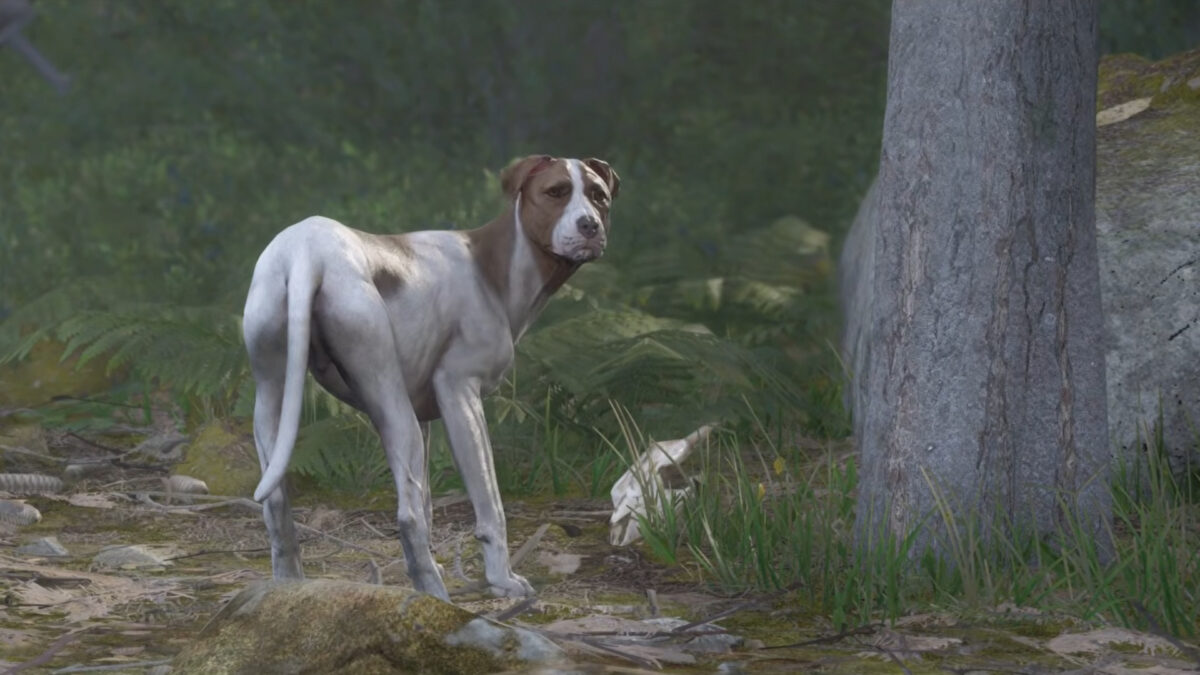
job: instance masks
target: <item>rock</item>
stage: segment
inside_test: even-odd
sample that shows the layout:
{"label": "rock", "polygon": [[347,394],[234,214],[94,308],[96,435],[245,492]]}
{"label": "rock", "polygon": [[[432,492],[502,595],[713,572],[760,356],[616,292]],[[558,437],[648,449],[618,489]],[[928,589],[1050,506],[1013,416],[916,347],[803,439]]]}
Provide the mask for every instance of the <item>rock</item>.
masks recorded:
{"label": "rock", "polygon": [[[1098,105],[1096,219],[1105,323],[1109,434],[1122,450],[1130,449],[1160,431],[1177,472],[1188,452],[1195,453],[1200,413],[1200,305],[1200,145],[1200,92],[1187,84],[1200,75],[1200,49],[1154,63],[1129,55],[1105,56],[1100,65]],[[854,380],[846,389],[846,404],[861,411],[864,382],[852,374],[862,372],[870,346],[869,327],[863,323],[872,303],[874,235],[877,207],[873,186],[864,200],[844,244],[839,267],[839,288],[845,319],[842,340],[843,357]],[[1200,466],[1200,455],[1192,454],[1192,467]]]}
{"label": "rock", "polygon": [[410,589],[330,580],[312,580],[281,584],[264,582],[252,585],[233,598],[175,660],[173,672],[236,673],[297,673],[327,674],[421,672],[462,673],[497,672],[531,664],[559,661],[564,657],[560,649],[538,634],[482,619],[461,608]]}
{"label": "rock", "polygon": [[253,442],[231,432],[221,422],[214,422],[199,430],[184,451],[184,460],[174,469],[177,473],[186,475],[204,482],[213,495],[250,496],[258,482],[261,472]]}
{"label": "rock", "polygon": [[1191,451],[1193,467],[1200,467],[1196,429],[1200,422],[1200,301],[1200,153],[1200,95],[1187,84],[1200,74],[1200,49],[1154,63],[1127,55],[1105,59],[1100,66],[1099,111],[1149,97],[1147,110],[1097,131],[1096,214],[1108,348],[1106,358],[1110,436],[1123,448],[1149,443],[1160,426],[1164,443],[1177,473]]}
{"label": "rock", "polygon": [[93,564],[97,567],[103,568],[133,570],[131,569],[146,570],[160,569],[173,564],[161,554],[143,545],[128,545],[103,548],[93,559]]}
{"label": "rock", "polygon": [[55,494],[62,491],[63,481],[56,477],[42,474],[18,473],[0,473],[0,491],[18,495]]}
{"label": "rock", "polygon": [[19,526],[29,525],[40,521],[42,517],[40,511],[31,505],[19,500],[0,500],[0,522],[8,523]]}
{"label": "rock", "polygon": [[14,551],[19,555],[38,557],[65,557],[70,555],[67,549],[53,536],[40,538],[28,544],[22,545]]}
{"label": "rock", "polygon": [[179,474],[175,474],[170,476],[166,481],[166,486],[167,491],[187,494],[209,494],[208,485],[203,481],[190,476]]}

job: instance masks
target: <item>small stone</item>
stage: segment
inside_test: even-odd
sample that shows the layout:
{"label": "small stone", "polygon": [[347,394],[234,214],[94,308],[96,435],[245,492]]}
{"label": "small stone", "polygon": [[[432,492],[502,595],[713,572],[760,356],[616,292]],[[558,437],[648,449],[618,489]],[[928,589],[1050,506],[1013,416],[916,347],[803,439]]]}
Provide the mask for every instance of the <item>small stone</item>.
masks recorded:
{"label": "small stone", "polygon": [[107,547],[102,550],[93,558],[93,564],[99,567],[114,569],[137,569],[160,568],[172,564],[159,554],[141,545]]}
{"label": "small stone", "polygon": [[1188,80],[1187,85],[1192,90],[1200,89],[1200,77],[1196,77]]}
{"label": "small stone", "polygon": [[40,538],[32,542],[19,547],[14,551],[19,555],[23,555],[37,557],[62,557],[69,556],[67,549],[53,536],[49,536]]}
{"label": "small stone", "polygon": [[31,505],[22,501],[14,500],[0,500],[0,522],[4,522],[19,526],[29,525],[40,521],[42,517],[40,511]]}

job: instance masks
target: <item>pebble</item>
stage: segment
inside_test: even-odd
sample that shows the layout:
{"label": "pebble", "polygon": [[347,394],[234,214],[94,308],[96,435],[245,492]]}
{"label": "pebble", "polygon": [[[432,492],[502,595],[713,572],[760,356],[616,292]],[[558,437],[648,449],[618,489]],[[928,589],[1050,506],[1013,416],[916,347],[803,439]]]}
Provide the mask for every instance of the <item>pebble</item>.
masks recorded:
{"label": "pebble", "polygon": [[171,564],[159,554],[142,545],[112,546],[102,550],[93,558],[93,564],[99,567],[111,569],[137,569],[162,568]]}
{"label": "pebble", "polygon": [[66,548],[53,536],[49,536],[40,538],[22,546],[18,547],[15,551],[18,555],[23,555],[37,557],[64,557],[70,555]]}

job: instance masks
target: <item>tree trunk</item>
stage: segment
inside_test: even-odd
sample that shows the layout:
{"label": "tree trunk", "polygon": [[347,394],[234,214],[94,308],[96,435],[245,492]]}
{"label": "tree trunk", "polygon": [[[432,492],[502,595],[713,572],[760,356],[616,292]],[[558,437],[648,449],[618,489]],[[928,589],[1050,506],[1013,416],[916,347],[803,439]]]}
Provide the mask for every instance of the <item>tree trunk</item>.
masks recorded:
{"label": "tree trunk", "polygon": [[860,542],[875,545],[884,531],[901,538],[926,521],[911,553],[944,549],[945,521],[934,512],[940,501],[957,519],[984,527],[1034,526],[1039,533],[1053,532],[1074,514],[1100,538],[1110,511],[1107,475],[1109,466],[1102,325],[1094,214],[1097,5],[1095,0],[894,0],[883,150],[874,206],[874,239],[858,266],[874,266],[867,279],[870,302],[858,303],[867,349],[860,362],[861,394],[855,416],[862,457],[857,529]]}

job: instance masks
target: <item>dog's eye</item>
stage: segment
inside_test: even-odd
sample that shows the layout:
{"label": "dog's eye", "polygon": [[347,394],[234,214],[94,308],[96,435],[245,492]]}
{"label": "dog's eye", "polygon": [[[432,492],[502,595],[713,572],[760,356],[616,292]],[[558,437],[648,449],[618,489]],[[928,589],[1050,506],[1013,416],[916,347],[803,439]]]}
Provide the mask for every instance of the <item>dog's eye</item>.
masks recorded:
{"label": "dog's eye", "polygon": [[546,192],[546,194],[555,199],[562,198],[566,196],[570,193],[571,189],[569,185],[562,184],[558,184],[549,188]]}
{"label": "dog's eye", "polygon": [[591,199],[598,204],[606,204],[609,200],[607,193],[602,189],[598,187],[594,187],[591,191]]}

